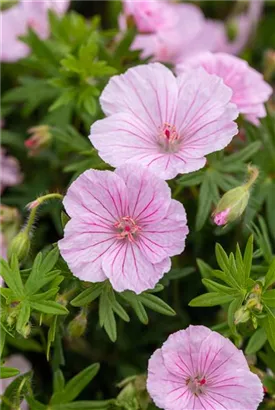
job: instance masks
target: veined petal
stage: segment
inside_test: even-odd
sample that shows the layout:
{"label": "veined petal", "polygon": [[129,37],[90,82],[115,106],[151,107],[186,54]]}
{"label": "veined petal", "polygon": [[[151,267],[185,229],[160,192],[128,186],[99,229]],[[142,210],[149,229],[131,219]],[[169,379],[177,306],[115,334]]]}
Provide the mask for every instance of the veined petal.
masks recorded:
{"label": "veined petal", "polygon": [[145,168],[135,165],[131,165],[127,164],[116,169],[115,173],[124,180],[126,186],[129,193],[128,204],[128,214],[135,220],[138,225],[143,224],[156,223],[164,218],[167,212],[171,202],[171,191],[167,183],[156,176],[151,172]]}
{"label": "veined petal", "polygon": [[96,218],[108,226],[112,225],[121,217],[125,215],[127,207],[127,199],[126,188],[123,180],[114,173],[107,171],[87,170],[74,181],[68,190],[63,202],[67,213],[72,217],[83,217],[83,212],[86,218],[93,220]]}
{"label": "veined petal", "polygon": [[150,262],[155,263],[164,259],[165,257],[177,255],[182,253],[185,247],[185,239],[188,233],[186,214],[184,208],[180,202],[172,200],[166,216],[162,221],[152,224],[146,224],[141,227],[141,231],[139,235],[139,247],[142,252]]}
{"label": "veined petal", "polygon": [[141,65],[130,69],[124,74],[111,78],[100,98],[101,107],[107,116],[119,112],[130,112],[136,117],[151,127],[152,131],[158,132],[158,127],[162,126],[163,122],[169,122],[173,120],[176,107],[178,90],[176,80],[171,71],[164,66],[158,63],[146,65]]}
{"label": "veined petal", "polygon": [[114,289],[119,292],[126,290],[131,290],[138,294],[148,289],[152,289],[166,272],[170,269],[171,263],[169,258],[164,259],[163,261],[157,264],[152,264],[143,256],[138,247],[137,243],[119,241],[114,248],[104,256],[102,263],[103,271],[109,279]]}

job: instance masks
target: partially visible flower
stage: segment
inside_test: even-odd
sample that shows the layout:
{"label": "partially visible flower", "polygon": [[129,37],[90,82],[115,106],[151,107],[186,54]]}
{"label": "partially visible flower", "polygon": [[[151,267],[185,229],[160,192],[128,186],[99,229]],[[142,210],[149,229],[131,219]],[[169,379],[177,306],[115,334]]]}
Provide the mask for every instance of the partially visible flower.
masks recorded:
{"label": "partially visible flower", "polygon": [[[217,35],[215,51],[218,51],[233,54],[239,54],[244,48],[253,34],[256,28],[261,16],[264,5],[264,0],[251,0],[247,2],[248,6],[248,10],[240,14],[229,17],[227,24],[221,22],[215,21]],[[234,33],[233,38],[231,38],[227,30],[233,27]],[[245,2],[241,3],[245,5]]]}
{"label": "partially visible flower", "polygon": [[0,188],[0,192],[2,193],[6,187],[9,187],[14,186],[20,184],[23,178],[21,173],[20,170],[18,161],[14,158],[10,156],[6,155],[6,150],[2,148],[1,147],[0,156],[1,167]]}
{"label": "partially visible flower", "polygon": [[157,406],[165,410],[173,410],[177,409],[184,410],[256,410],[263,399],[263,388],[259,377],[251,372],[242,351],[236,348],[232,342],[218,333],[210,330],[203,326],[189,326],[186,330],[182,330],[172,334],[160,349],[156,350],[149,360],[147,386],[148,392]]}
{"label": "partially visible flower", "polygon": [[50,132],[50,127],[47,125],[39,125],[41,126],[37,126],[29,128],[28,131],[31,135],[24,143],[26,147],[29,151],[29,155],[31,156],[35,156],[37,155],[45,148],[50,144],[52,137],[51,133]]}
{"label": "partially visible flower", "polygon": [[153,288],[156,284],[171,267],[170,257],[179,254],[184,250],[186,237],[188,232],[185,210],[181,203],[172,199],[168,184],[143,167],[128,164],[119,168],[115,172],[90,170],[85,172],[71,185],[63,201],[66,211],[71,219],[66,225],[64,231],[64,238],[58,243],[61,254],[68,264],[74,275],[83,281],[99,282],[109,279],[113,287],[117,291],[132,290],[137,293]]}
{"label": "partially visible flower", "polygon": [[215,224],[219,226],[225,225],[235,220],[241,216],[245,210],[247,206],[249,200],[250,194],[250,190],[252,186],[256,180],[259,174],[258,169],[254,166],[249,165],[248,168],[249,180],[244,184],[228,191],[224,194],[218,203],[216,208],[213,214],[213,219]]}
{"label": "partially visible flower", "polygon": [[[14,354],[5,359],[5,367],[10,367],[18,369],[22,375],[23,374],[29,372],[32,368],[31,364],[23,355],[19,354]],[[15,378],[16,377],[12,377],[4,379],[0,379],[0,396],[3,395],[8,386],[12,383]],[[20,405],[20,409],[23,410],[28,410],[29,408],[28,404],[24,399]]]}
{"label": "partially visible flower", "polygon": [[223,53],[216,53],[214,54],[206,52],[186,60],[177,66],[177,72],[180,73],[202,66],[209,74],[215,74],[222,78],[225,84],[232,89],[233,92],[231,101],[236,105],[238,109],[246,118],[249,121],[256,125],[259,125],[259,118],[266,116],[266,112],[264,104],[272,94],[272,89],[270,85],[264,81],[262,74],[261,74],[249,66],[247,62],[237,57]]}
{"label": "partially visible flower", "polygon": [[155,61],[175,63],[185,56],[190,55],[203,50],[212,50],[216,48],[217,38],[220,28],[210,20],[206,20],[200,8],[192,4],[182,4],[159,0],[142,0],[138,1],[124,0],[124,12],[119,18],[120,29],[123,31],[127,28],[127,19],[132,18],[137,28],[138,33],[130,47],[134,50],[142,50],[142,58],[152,57]]}
{"label": "partially visible flower", "polygon": [[222,149],[229,144],[233,137],[237,132],[237,126],[234,120],[239,115],[235,105],[231,103],[232,91],[223,83],[222,79],[214,75],[209,75],[204,69],[200,68],[183,74],[176,78],[169,69],[158,63],[130,68],[126,73],[112,78],[103,91],[100,100],[103,111],[108,117],[95,123],[91,126],[90,139],[104,161],[115,167],[126,163],[135,163],[148,167],[159,176],[164,179],[170,179],[181,173],[188,173],[202,168],[206,161],[205,155]]}
{"label": "partially visible flower", "polygon": [[6,62],[14,62],[28,55],[29,53],[29,47],[19,39],[19,37],[27,34],[29,28],[32,28],[40,38],[44,39],[48,37],[49,33],[48,14],[48,10],[51,9],[62,15],[69,6],[69,0],[20,0],[17,4],[10,8],[1,12],[0,13],[0,17],[2,29],[1,44],[0,50],[1,50],[0,60]]}

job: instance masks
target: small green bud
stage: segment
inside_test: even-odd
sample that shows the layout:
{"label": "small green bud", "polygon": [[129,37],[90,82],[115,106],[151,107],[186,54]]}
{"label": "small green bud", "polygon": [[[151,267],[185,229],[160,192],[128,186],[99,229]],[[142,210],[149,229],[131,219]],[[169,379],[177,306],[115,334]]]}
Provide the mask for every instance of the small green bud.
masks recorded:
{"label": "small green bud", "polygon": [[20,334],[26,339],[28,338],[31,332],[31,326],[29,323],[27,324],[21,329]]}
{"label": "small green bud", "polygon": [[214,223],[219,226],[225,225],[235,220],[241,216],[245,210],[247,206],[249,200],[250,194],[250,189],[253,184],[257,178],[259,172],[257,168],[249,165],[248,168],[249,178],[248,182],[241,186],[232,189],[225,193],[219,202],[213,214],[214,219]]}
{"label": "small green bud", "polygon": [[234,318],[234,322],[236,325],[240,323],[244,323],[248,321],[250,318],[250,311],[245,307],[243,306],[235,312]]}
{"label": "small green bud", "polygon": [[73,338],[77,338],[81,337],[84,333],[86,329],[87,325],[87,313],[85,308],[85,310],[83,309],[80,313],[80,314],[75,317],[68,325],[67,329],[69,336]]}
{"label": "small green bud", "polygon": [[8,249],[8,259],[10,260],[13,255],[17,255],[18,261],[22,261],[28,256],[30,248],[31,242],[30,243],[29,233],[25,230],[24,230],[17,234],[11,242],[11,243]]}

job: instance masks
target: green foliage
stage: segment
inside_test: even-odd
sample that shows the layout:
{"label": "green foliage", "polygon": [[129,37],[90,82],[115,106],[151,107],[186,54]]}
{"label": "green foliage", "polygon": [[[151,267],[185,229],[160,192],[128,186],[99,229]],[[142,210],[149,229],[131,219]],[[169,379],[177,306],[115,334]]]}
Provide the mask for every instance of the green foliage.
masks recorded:
{"label": "green foliage", "polygon": [[51,250],[43,260],[42,252],[36,256],[31,270],[26,281],[23,282],[18,262],[15,256],[12,257],[10,264],[2,259],[1,262],[1,275],[9,288],[0,288],[1,295],[5,302],[2,306],[2,319],[4,319],[4,323],[11,331],[15,331],[27,338],[29,331],[29,322],[32,311],[42,314],[59,315],[66,315],[69,311],[55,300],[57,294],[59,290],[59,285],[64,279],[59,270],[53,270],[59,256],[59,252],[57,247]]}
{"label": "green foliage", "polygon": [[122,305],[123,304],[127,307],[131,306],[138,318],[143,324],[148,324],[148,317],[144,306],[145,306],[156,312],[160,313],[164,315],[172,316],[176,314],[174,310],[162,300],[151,293],[162,291],[163,286],[159,284],[156,288],[150,291],[144,292],[138,295],[131,291],[125,291],[121,293],[115,292],[108,281],[103,282],[92,284],[71,301],[71,305],[79,307],[87,305],[99,298],[99,323],[102,328],[104,328],[109,337],[112,342],[115,342],[117,338],[117,326],[115,316],[115,314],[125,322],[129,322],[130,318],[126,310]]}

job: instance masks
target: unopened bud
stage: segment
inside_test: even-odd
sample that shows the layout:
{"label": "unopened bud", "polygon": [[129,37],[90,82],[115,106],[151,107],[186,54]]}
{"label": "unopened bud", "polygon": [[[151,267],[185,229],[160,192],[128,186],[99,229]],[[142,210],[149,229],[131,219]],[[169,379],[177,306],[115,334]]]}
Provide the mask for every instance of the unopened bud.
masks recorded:
{"label": "unopened bud", "polygon": [[20,330],[20,334],[26,339],[28,338],[31,332],[31,326],[29,323],[27,324]]}
{"label": "unopened bud", "polygon": [[240,323],[244,323],[248,321],[250,318],[250,312],[246,307],[242,307],[236,311],[234,317],[234,322],[236,325]]}
{"label": "unopened bud", "polygon": [[253,184],[258,176],[258,170],[256,167],[248,166],[248,170],[249,178],[248,182],[241,186],[232,189],[225,193],[219,202],[213,214],[213,219],[215,224],[219,226],[225,225],[235,220],[241,216],[245,210],[247,206],[249,200],[250,194],[250,189]]}
{"label": "unopened bud", "polygon": [[86,310],[83,310],[68,324],[68,328],[67,328],[69,336],[73,338],[77,338],[81,337],[84,333],[86,329],[87,325],[87,314]]}
{"label": "unopened bud", "polygon": [[30,156],[34,156],[38,155],[41,151],[49,145],[52,139],[52,136],[50,132],[50,127],[47,125],[41,125],[39,126],[33,127],[28,130],[28,133],[32,134],[31,135],[25,142],[25,147],[29,150],[29,154]]}
{"label": "unopened bud", "polygon": [[24,230],[17,234],[11,242],[11,243],[8,249],[8,259],[10,260],[13,255],[16,255],[18,261],[22,261],[28,256],[31,244],[28,231]]}

